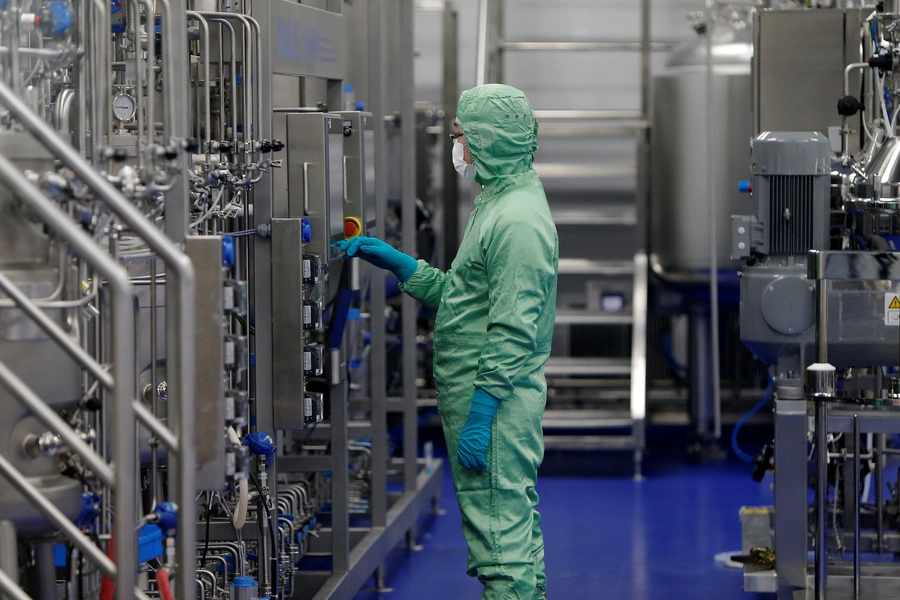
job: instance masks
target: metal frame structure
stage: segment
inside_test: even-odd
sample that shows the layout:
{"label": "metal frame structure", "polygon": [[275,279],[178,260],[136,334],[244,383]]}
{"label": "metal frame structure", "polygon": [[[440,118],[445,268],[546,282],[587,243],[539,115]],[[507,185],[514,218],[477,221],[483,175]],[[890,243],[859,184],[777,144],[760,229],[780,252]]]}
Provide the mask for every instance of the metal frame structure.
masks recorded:
{"label": "metal frame structure", "polygon": [[[281,456],[274,462],[278,473],[307,472],[331,472],[332,498],[344,498],[344,503],[334,502],[330,526],[322,529],[310,552],[332,556],[332,571],[296,571],[294,586],[301,599],[351,599],[374,572],[378,587],[384,587],[384,560],[402,539],[413,548],[416,544],[416,523],[425,510],[438,507],[443,465],[436,460],[432,470],[426,473],[424,461],[417,459],[418,397],[416,386],[416,344],[403,344],[403,399],[386,398],[385,331],[385,273],[373,268],[369,273],[372,300],[370,308],[372,337],[371,396],[368,402],[347,398],[343,379],[333,381],[330,426],[320,425],[310,439],[327,439],[332,450],[327,456]],[[402,204],[404,251],[415,256],[415,130],[402,124],[414,122],[413,87],[413,0],[394,3],[376,0],[367,3],[367,48],[358,50],[368,63],[368,109],[383,126],[375,128],[376,218],[377,237],[384,237],[387,206],[387,129],[396,126],[391,114],[399,110],[403,154],[394,161],[402,165]],[[347,443],[349,435],[372,438],[370,527],[352,527],[347,507],[348,482],[347,477]],[[403,414],[403,460],[386,463],[387,413]],[[403,339],[415,341],[417,307],[408,296],[402,304]],[[387,493],[389,472],[399,469],[404,489],[399,495]],[[266,36],[267,26],[276,27],[266,5],[257,7],[254,13]],[[328,106],[340,105],[340,81],[328,83]],[[349,399],[352,409],[365,408],[369,415],[368,421],[351,421],[345,408]],[[269,289],[264,278],[258,283],[256,303],[266,302]],[[400,82],[400,97],[394,100],[386,93],[390,81]],[[263,69],[272,61],[264,50]],[[331,364],[341,364],[344,359],[334,356]],[[328,9],[339,13],[340,2]],[[258,421],[260,427],[278,428]]]}
{"label": "metal frame structure", "polygon": [[[93,290],[92,302],[36,298],[1,271],[2,309],[16,309],[78,365],[85,403],[96,390],[100,440],[67,421],[59,405],[39,397],[20,374],[0,360],[0,387],[47,431],[45,459],[69,452],[85,466],[80,491],[102,488],[99,541],[52,502],[8,454],[0,455],[0,476],[87,559],[115,589],[117,599],[165,595],[163,572],[177,575],[170,594],[181,599],[220,593],[231,577],[250,569],[246,548],[256,546],[260,596],[350,600],[373,573],[384,587],[384,559],[403,540],[415,547],[417,522],[440,498],[443,464],[418,459],[418,403],[415,342],[403,346],[404,396],[389,400],[386,393],[385,281],[383,271],[371,270],[371,398],[347,397],[347,358],[339,342],[327,354],[330,416],[318,431],[307,431],[306,440],[328,441],[327,451],[284,451],[293,441],[276,419],[274,363],[284,360],[297,368],[301,357],[276,355],[272,321],[279,303],[298,299],[275,297],[272,233],[279,209],[271,169],[282,165],[262,155],[280,145],[272,141],[279,77],[291,77],[305,99],[315,96],[316,80],[324,80],[322,104],[341,109],[345,71],[351,58],[364,63],[374,128],[377,235],[384,236],[387,207],[388,130],[399,127],[404,249],[415,255],[415,165],[413,83],[413,0],[373,0],[360,7],[344,7],[342,0],[326,0],[324,10],[286,1],[222,3],[211,1],[162,0],[158,4],[137,0],[111,7],[98,0],[78,4],[64,50],[46,50],[21,43],[23,4],[14,0],[1,9],[4,81],[0,81],[0,104],[25,134],[3,128],[0,143],[9,146],[0,161],[3,202],[21,204],[60,249],[60,288],[65,267],[75,272],[70,296]],[[53,121],[44,100],[23,89],[42,69],[22,80],[23,61],[58,58],[71,49],[84,51],[84,60],[70,60]],[[348,467],[352,439],[371,437],[367,525],[357,528],[352,516]],[[18,600],[28,597],[18,585],[17,544],[28,543],[29,531],[16,531],[12,521],[0,521],[0,593]],[[138,527],[157,523],[164,528],[165,556],[151,586],[139,577]],[[278,513],[288,505],[318,512],[331,522],[300,542],[291,520]],[[95,311],[93,350],[86,338],[59,325],[58,311],[89,307]],[[300,497],[281,480],[299,474],[330,483],[320,498]],[[388,456],[387,413],[403,415],[403,459]],[[73,200],[95,203],[108,213],[107,227],[74,219]],[[329,571],[295,570],[300,548],[331,559]],[[76,192],[65,198],[40,178],[53,176],[53,159],[59,162]],[[37,160],[12,147],[26,136],[42,147],[44,172],[22,171]],[[272,453],[261,449],[252,465],[247,450],[251,434],[276,433]],[[404,340],[416,340],[416,306],[407,298],[402,307]],[[122,235],[146,251],[147,267],[135,267],[135,253],[118,254]],[[130,117],[113,111],[112,92],[136,105]],[[367,43],[345,48],[344,42],[361,22]],[[165,498],[177,506],[177,526],[164,519],[163,510]],[[52,555],[40,558],[47,585],[53,585]],[[299,48],[301,19],[317,43]],[[366,18],[353,26],[341,10],[364,10]],[[234,414],[234,397],[243,395],[248,418]],[[344,56],[323,56],[327,35]],[[149,366],[139,374],[141,354],[149,340]],[[70,583],[95,576],[72,567]],[[389,493],[389,479],[400,474],[401,493]],[[231,303],[241,304],[249,286],[248,313],[239,313]],[[257,495],[250,499],[244,474],[257,482]],[[146,469],[142,453],[148,437],[152,468]],[[245,523],[249,501],[254,503],[256,523]],[[217,204],[227,190],[232,214]],[[37,31],[37,45],[59,31]],[[241,343],[249,346],[247,366],[242,367]],[[224,238],[234,245],[229,265]],[[299,408],[307,397],[302,389],[295,399]],[[49,96],[49,77],[38,83]],[[368,421],[350,419],[364,409]],[[139,301],[148,286],[149,307]],[[149,333],[140,320],[149,313]],[[106,541],[116,546],[104,555]]]}
{"label": "metal frame structure", "polygon": [[[628,428],[629,435],[590,434],[586,435],[545,435],[546,448],[593,450],[633,450],[635,478],[641,478],[646,410],[646,354],[648,271],[646,237],[646,213],[649,201],[650,93],[650,55],[652,51],[668,49],[668,44],[652,43],[650,39],[650,1],[640,0],[640,40],[631,42],[597,40],[583,41],[517,41],[505,39],[504,30],[504,0],[480,0],[479,13],[476,83],[504,82],[503,56],[508,52],[578,51],[583,52],[635,51],[640,53],[640,110],[567,110],[535,109],[535,116],[541,123],[578,123],[585,131],[573,135],[632,138],[637,140],[637,167],[627,171],[602,165],[586,169],[549,165],[544,176],[585,177],[635,175],[637,182],[634,216],[621,214],[589,214],[586,219],[565,220],[567,224],[594,226],[630,224],[634,226],[635,254],[632,262],[602,261],[574,258],[560,259],[559,276],[576,275],[622,277],[633,277],[631,315],[605,314],[601,312],[559,310],[556,323],[570,325],[623,325],[632,327],[631,357],[627,360],[603,358],[551,358],[544,370],[552,386],[554,378],[588,377],[596,379],[611,376],[628,377],[630,402],[626,411],[549,409],[544,415],[544,430],[606,430]],[[544,128],[542,134],[552,132]]]}
{"label": "metal frame structure", "polygon": [[[9,283],[4,290],[39,325],[46,329],[53,339],[89,371],[111,396],[116,413],[114,446],[115,470],[79,439],[54,411],[6,366],[0,368],[2,383],[74,451],[92,466],[97,477],[116,492],[115,513],[125,523],[136,522],[136,449],[129,433],[142,424],[170,450],[173,489],[182,508],[178,530],[177,557],[181,564],[191,564],[195,550],[193,473],[194,467],[193,403],[194,339],[194,270],[188,258],[176,244],[151,225],[133,205],[70,146],[8,86],[0,82],[0,103],[45,149],[68,168],[170,266],[172,296],[177,307],[166,320],[171,334],[168,338],[172,355],[178,356],[168,385],[174,391],[168,427],[135,400],[136,378],[134,362],[132,299],[133,291],[126,273],[6,158],[0,159],[0,179],[105,279],[112,295],[112,375],[83,351],[35,305]],[[65,533],[115,583],[118,599],[144,595],[135,587],[137,570],[116,567],[137,563],[137,536],[130,527],[118,528],[114,565],[5,458],[0,463],[3,475],[32,505]],[[14,585],[18,575],[6,573],[0,580],[3,592],[20,598],[26,595]],[[167,23],[183,17],[184,3],[164,2],[164,16]],[[187,80],[185,65],[174,60],[168,64],[174,81]],[[101,122],[100,109],[110,101],[94,89],[95,123]],[[194,593],[194,582],[185,576],[179,583],[178,594],[185,598]],[[170,27],[164,38],[175,49],[183,40]],[[108,10],[100,10],[96,23],[109,29]],[[185,127],[174,126],[170,135],[186,137]],[[92,44],[93,59],[98,59],[104,47]]]}
{"label": "metal frame structure", "polygon": [[[867,539],[866,550],[882,554],[885,550],[885,531],[880,493],[876,500],[877,524],[875,533],[863,532],[860,519],[861,513],[860,487],[861,459],[860,435],[871,433],[881,436],[900,430],[900,413],[892,401],[883,405],[880,398],[868,403],[857,398],[839,397],[835,384],[835,369],[828,364],[828,299],[833,282],[900,282],[900,253],[848,252],[829,252],[811,251],[808,258],[808,279],[816,281],[816,364],[809,368],[810,388],[808,399],[814,406],[816,451],[815,464],[815,497],[813,513],[815,522],[813,585],[814,599],[825,600],[828,595],[851,593],[853,598],[888,595],[896,595],[900,589],[900,567],[882,564],[868,565],[863,569],[861,552],[863,538]],[[851,574],[829,575],[828,557],[829,535],[827,523],[828,485],[828,437],[829,433],[841,433],[852,437],[850,448],[852,455],[851,483],[844,503],[844,520],[852,543],[853,561]],[[881,492],[884,487],[882,453],[875,463],[875,488]],[[804,546],[803,566],[805,575],[808,570]],[[790,565],[799,564],[798,557],[790,557]],[[852,514],[851,525],[847,526],[847,512]],[[883,440],[878,446],[883,450]]]}

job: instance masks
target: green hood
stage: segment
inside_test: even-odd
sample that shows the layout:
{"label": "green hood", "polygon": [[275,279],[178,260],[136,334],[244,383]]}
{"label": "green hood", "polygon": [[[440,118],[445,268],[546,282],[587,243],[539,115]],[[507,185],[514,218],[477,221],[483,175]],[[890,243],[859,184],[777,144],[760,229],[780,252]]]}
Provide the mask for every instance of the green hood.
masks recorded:
{"label": "green hood", "polygon": [[457,118],[462,128],[468,148],[477,170],[477,180],[486,187],[511,177],[532,171],[533,153],[537,148],[538,125],[524,92],[510,86],[498,84],[488,84],[465,91],[461,94],[458,105]]}

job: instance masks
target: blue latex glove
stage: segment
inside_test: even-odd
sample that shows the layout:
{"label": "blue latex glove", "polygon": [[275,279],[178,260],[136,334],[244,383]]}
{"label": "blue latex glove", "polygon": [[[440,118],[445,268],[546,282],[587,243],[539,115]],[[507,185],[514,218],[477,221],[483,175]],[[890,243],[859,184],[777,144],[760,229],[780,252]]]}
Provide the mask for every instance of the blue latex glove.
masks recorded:
{"label": "blue latex glove", "polygon": [[411,278],[418,268],[418,261],[412,257],[395,249],[384,241],[375,238],[360,236],[336,243],[338,248],[346,253],[349,258],[357,256],[378,267],[393,272],[402,283]]}
{"label": "blue latex glove", "polygon": [[501,401],[481,390],[476,388],[472,401],[472,405],[468,419],[461,433],[457,453],[457,460],[459,464],[470,470],[479,471],[487,468],[485,457],[491,437],[491,426],[493,418],[500,405]]}

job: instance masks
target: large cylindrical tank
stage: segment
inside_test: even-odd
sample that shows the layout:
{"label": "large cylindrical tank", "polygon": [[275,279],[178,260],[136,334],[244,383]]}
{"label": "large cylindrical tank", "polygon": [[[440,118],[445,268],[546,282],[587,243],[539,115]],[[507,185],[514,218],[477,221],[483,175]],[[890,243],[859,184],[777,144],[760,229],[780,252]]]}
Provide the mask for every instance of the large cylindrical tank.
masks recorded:
{"label": "large cylindrical tank", "polygon": [[[55,300],[70,300],[80,296],[80,283],[77,271],[60,263],[61,249],[6,187],[0,185],[0,270],[29,298],[42,300],[45,306]],[[20,309],[8,307],[6,295],[0,293],[0,361],[20,378],[48,405],[57,411],[74,409],[82,395],[82,370],[57,344]],[[29,436],[39,436],[49,430],[4,387],[0,385],[0,407],[3,417],[0,423],[0,453],[8,461],[55,506],[71,519],[77,517],[82,507],[82,482],[60,473],[60,458],[41,455],[31,456],[24,450]],[[11,520],[19,533],[48,533],[57,529],[33,508],[4,478],[0,477],[0,518]],[[0,152],[21,168],[40,172],[53,169],[52,159],[40,145],[26,134],[6,133],[0,135]],[[66,331],[74,332],[72,325],[79,309],[46,308],[46,314]]]}
{"label": "large cylindrical tank", "polygon": [[[702,32],[696,38],[675,48],[668,59],[665,70],[653,79],[652,150],[652,190],[650,211],[651,229],[649,247],[657,273],[674,281],[707,280],[710,267],[710,214],[709,181],[714,172],[716,212],[717,264],[720,272],[736,273],[739,264],[731,260],[731,215],[748,213],[750,199],[738,191],[738,181],[749,179],[752,97],[751,78],[752,40],[750,23],[717,24],[712,33],[712,82],[714,98],[712,108],[708,100],[707,34]],[[711,126],[714,136],[713,153],[708,156],[707,132]]]}

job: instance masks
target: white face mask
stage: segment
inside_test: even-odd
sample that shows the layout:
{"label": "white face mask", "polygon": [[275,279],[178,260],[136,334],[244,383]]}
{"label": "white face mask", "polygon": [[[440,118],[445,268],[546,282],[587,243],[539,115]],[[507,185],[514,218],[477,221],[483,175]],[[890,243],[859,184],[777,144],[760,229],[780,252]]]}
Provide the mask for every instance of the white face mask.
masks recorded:
{"label": "white face mask", "polygon": [[452,158],[453,164],[457,172],[467,180],[474,180],[476,176],[476,169],[474,164],[469,164],[465,162],[465,146],[457,141],[454,141],[452,149]]}

